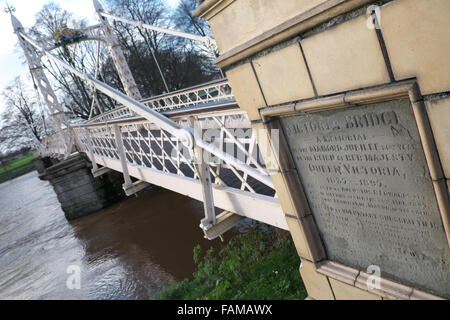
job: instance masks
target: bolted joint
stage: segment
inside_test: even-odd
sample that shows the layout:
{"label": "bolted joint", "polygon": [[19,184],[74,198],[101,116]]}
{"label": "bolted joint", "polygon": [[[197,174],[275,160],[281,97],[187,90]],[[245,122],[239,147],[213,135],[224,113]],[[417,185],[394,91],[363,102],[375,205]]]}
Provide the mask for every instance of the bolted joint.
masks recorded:
{"label": "bolted joint", "polygon": [[193,130],[192,128],[183,128],[178,130],[177,129],[176,136],[187,148],[192,149],[194,148],[194,143],[195,145]]}
{"label": "bolted joint", "polygon": [[200,224],[199,226],[202,230],[206,232],[207,231],[213,227],[213,225],[211,221],[207,218],[203,218],[205,219],[202,219]]}

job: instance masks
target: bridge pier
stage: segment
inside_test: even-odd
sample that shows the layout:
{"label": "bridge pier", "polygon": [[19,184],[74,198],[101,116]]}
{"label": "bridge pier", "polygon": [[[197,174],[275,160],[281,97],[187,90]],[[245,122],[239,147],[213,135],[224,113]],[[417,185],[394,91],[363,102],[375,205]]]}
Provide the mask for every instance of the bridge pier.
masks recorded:
{"label": "bridge pier", "polygon": [[72,220],[98,211],[108,206],[125,198],[125,194],[122,188],[123,178],[121,173],[113,171],[106,172],[100,177],[94,177],[91,172],[92,165],[87,156],[82,153],[77,153],[60,162],[55,163],[52,159],[46,158],[36,160],[38,170],[41,179],[49,181],[53,187],[67,219]]}

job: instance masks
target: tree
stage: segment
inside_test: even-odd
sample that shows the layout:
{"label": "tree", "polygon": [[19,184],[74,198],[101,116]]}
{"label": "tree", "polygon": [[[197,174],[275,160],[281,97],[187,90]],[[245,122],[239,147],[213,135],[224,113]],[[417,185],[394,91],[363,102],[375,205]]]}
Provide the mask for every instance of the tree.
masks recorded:
{"label": "tree", "polygon": [[[172,16],[173,22],[176,28],[180,30],[188,33],[200,35],[200,36],[214,38],[212,32],[208,23],[206,20],[199,18],[193,15],[193,11],[199,6],[199,2],[195,1],[187,0],[180,0],[179,4]],[[202,56],[203,60],[203,67],[210,71],[208,72],[217,73],[219,69],[215,65],[213,59],[219,55],[218,49],[216,47],[214,52],[210,52],[212,48],[203,46],[204,47],[200,46],[196,49],[200,49],[203,54]]]}
{"label": "tree", "polygon": [[20,77],[16,77],[4,90],[2,93],[6,108],[0,117],[2,130],[1,128],[0,142],[3,152],[7,151],[11,152],[13,151],[31,147],[36,141],[41,141],[44,135],[45,130],[41,113],[38,106],[38,102],[35,94],[25,83]]}
{"label": "tree", "polygon": [[[119,22],[111,22],[121,46],[124,51],[131,70],[143,96],[148,97],[161,94],[166,90],[154,58],[152,52],[160,66],[162,73],[170,91],[176,90],[209,81],[220,76],[218,68],[212,62],[213,56],[200,44],[193,41],[146,29],[142,30],[133,26]],[[209,32],[206,23],[196,18],[192,23],[192,15],[189,9],[171,11],[162,0],[109,0],[107,11],[117,16],[158,27],[170,29],[176,29],[204,36]],[[199,31],[191,30],[193,22]],[[186,18],[186,13],[191,16]]]}
{"label": "tree", "polygon": [[180,0],[179,4],[174,13],[173,16],[175,22],[175,26],[179,29],[189,33],[196,34],[203,36],[211,36],[211,30],[208,23],[203,19],[194,16],[193,11],[198,7],[199,3],[195,1],[189,0]]}
{"label": "tree", "polygon": [[[92,101],[92,88],[81,79],[70,72],[46,59],[42,59],[42,64],[46,71],[52,76],[54,88],[58,93],[62,107],[76,116],[84,119],[88,119],[90,112]],[[52,37],[64,24],[78,29],[88,26],[85,20],[75,20],[70,12],[61,9],[57,4],[51,2],[44,5],[42,9],[36,14],[36,22],[30,30],[30,33],[36,38],[45,38]],[[54,49],[52,52],[60,58],[75,68],[82,71],[93,75],[95,73],[97,54],[97,42],[82,42],[69,46],[64,46]],[[98,92],[98,102],[102,111],[113,109],[116,105],[110,98]],[[106,56],[106,48],[101,47],[100,57]]]}
{"label": "tree", "polygon": [[[193,41],[157,32],[110,20],[110,22],[141,93],[143,97],[149,97],[209,81],[220,76],[219,69],[213,65],[213,56],[207,50],[206,46]],[[164,28],[179,29],[204,36],[211,33],[206,22],[192,16],[191,12],[195,5],[183,0],[177,10],[170,10],[162,0],[107,0],[108,6],[104,9],[114,15]],[[46,72],[52,76],[51,81],[63,109],[70,112],[77,117],[88,119],[93,99],[93,89],[81,79],[67,70],[44,57],[41,62]],[[46,3],[36,15],[36,24],[28,31],[36,40],[51,37],[64,24],[74,28],[84,28],[87,21],[74,19],[71,13],[61,9],[56,3]],[[94,75],[97,61],[97,41],[84,41],[70,46],[61,46],[52,50],[54,54],[75,68],[89,74]],[[123,91],[121,82],[105,44],[100,44],[99,79],[113,87]],[[115,108],[115,100],[97,91],[99,107],[93,114]]]}

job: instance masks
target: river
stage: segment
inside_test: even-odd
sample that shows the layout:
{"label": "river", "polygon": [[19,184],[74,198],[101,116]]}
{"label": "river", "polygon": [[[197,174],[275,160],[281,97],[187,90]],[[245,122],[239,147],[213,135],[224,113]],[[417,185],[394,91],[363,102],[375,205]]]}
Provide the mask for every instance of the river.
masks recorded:
{"label": "river", "polygon": [[[192,257],[192,248],[198,244],[207,249],[212,245],[217,249],[222,246],[221,240],[207,241],[198,226],[203,213],[202,203],[163,189],[156,189],[148,191],[138,197],[132,197],[97,213],[69,222],[65,218],[55,193],[48,181],[40,181],[35,171],[0,185],[0,299],[148,299],[155,295],[159,287],[179,281],[191,275],[195,268]],[[75,288],[69,289],[67,282],[74,268],[79,271],[79,289]]]}

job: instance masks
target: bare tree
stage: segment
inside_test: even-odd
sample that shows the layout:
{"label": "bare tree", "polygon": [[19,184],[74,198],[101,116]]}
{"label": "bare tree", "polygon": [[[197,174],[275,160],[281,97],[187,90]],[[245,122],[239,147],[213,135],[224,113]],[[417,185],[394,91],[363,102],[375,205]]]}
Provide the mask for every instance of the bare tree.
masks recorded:
{"label": "bare tree", "polygon": [[[148,30],[143,30],[120,22],[113,23],[113,27],[118,35],[120,44],[124,50],[131,69],[143,96],[151,96],[160,94],[166,91],[163,81],[156,64],[158,62],[164,78],[170,90],[176,90],[211,80],[219,76],[219,70],[213,64],[213,55],[203,47],[196,42],[166,34]],[[204,36],[209,32],[206,23],[194,17],[187,7],[173,11],[168,8],[163,0],[110,0],[108,10],[115,15],[154,26],[171,29],[176,29]],[[192,18],[198,30],[192,30],[191,25]]]}
{"label": "bare tree", "polygon": [[6,109],[1,116],[2,128],[2,132],[0,142],[4,144],[6,140],[11,140],[10,142],[28,146],[35,140],[41,141],[41,140],[44,135],[44,129],[43,116],[39,108],[37,98],[35,94],[24,82],[20,77],[16,77],[5,89],[2,93],[3,98],[5,102]]}
{"label": "bare tree", "polygon": [[[146,98],[165,92],[184,88],[220,77],[219,70],[213,65],[213,56],[202,46],[192,41],[144,29],[118,22],[110,21],[141,93]],[[105,10],[118,16],[165,28],[179,29],[204,36],[210,34],[207,23],[191,15],[195,5],[194,1],[181,1],[178,9],[170,10],[162,0],[107,0],[108,6]],[[84,119],[89,117],[93,96],[92,88],[75,75],[44,57],[42,63],[45,71],[51,75],[51,81],[64,110]],[[56,3],[46,3],[36,15],[36,23],[29,31],[36,39],[53,36],[63,25],[78,28],[86,27],[86,20],[76,21],[71,13],[61,9]],[[73,45],[54,48],[52,52],[75,68],[89,74],[94,75],[97,63],[97,42],[85,41]],[[99,76],[100,80],[122,91],[123,87],[112,60],[109,56],[106,46],[102,42],[99,66]],[[105,94],[97,93],[99,107],[93,114],[115,108],[117,104]]]}
{"label": "bare tree", "polygon": [[[93,95],[92,88],[75,75],[46,59],[41,62],[46,71],[52,75],[53,83],[60,97],[62,107],[76,116],[86,119],[89,117]],[[65,25],[78,29],[86,26],[88,24],[83,20],[75,20],[70,12],[61,9],[57,4],[51,2],[44,5],[42,9],[36,14],[36,22],[29,32],[36,38],[48,37],[52,36]],[[88,41],[90,42],[82,42],[69,46],[62,46],[54,49],[53,53],[73,67],[86,73],[94,74],[97,62],[97,43]],[[111,109],[115,107],[115,103],[105,95],[98,93],[98,99],[99,107],[102,111]],[[106,49],[103,45],[100,57],[106,56]]]}

